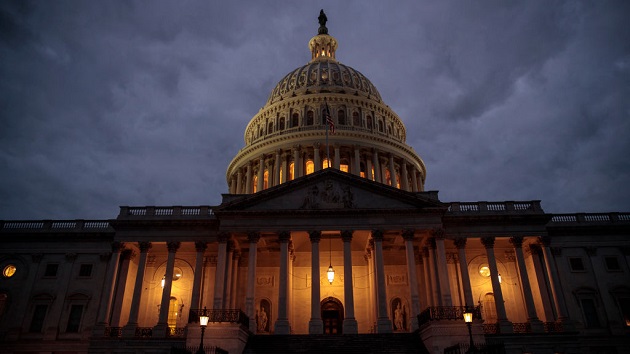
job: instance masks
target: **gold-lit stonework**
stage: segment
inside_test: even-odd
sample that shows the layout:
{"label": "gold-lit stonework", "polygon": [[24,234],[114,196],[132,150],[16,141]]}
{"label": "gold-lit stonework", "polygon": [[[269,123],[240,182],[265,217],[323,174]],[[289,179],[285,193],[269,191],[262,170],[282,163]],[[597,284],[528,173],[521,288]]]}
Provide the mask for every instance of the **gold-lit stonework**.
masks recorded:
{"label": "gold-lit stonework", "polygon": [[12,264],[6,265],[3,269],[2,275],[6,278],[10,278],[13,277],[16,272],[17,268]]}

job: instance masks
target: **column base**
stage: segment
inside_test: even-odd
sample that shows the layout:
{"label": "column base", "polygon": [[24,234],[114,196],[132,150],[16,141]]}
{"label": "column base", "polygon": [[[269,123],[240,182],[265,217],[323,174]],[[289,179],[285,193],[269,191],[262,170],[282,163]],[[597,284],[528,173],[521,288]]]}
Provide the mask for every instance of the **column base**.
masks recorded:
{"label": "column base", "polygon": [[386,318],[379,318],[377,321],[377,333],[391,333],[393,332],[391,320],[389,318],[385,317]]}
{"label": "column base", "polygon": [[285,335],[291,334],[290,333],[290,324],[288,320],[286,319],[277,319],[274,325],[274,334]]}
{"label": "column base", "polygon": [[309,334],[323,334],[323,321],[320,319],[311,319],[309,322]]}
{"label": "column base", "polygon": [[168,324],[162,324],[158,323],[154,328],[153,326],[152,337],[155,338],[166,338],[167,336],[168,328]]}
{"label": "column base", "polygon": [[358,326],[357,322],[355,318],[345,318],[343,321],[343,333],[346,334],[357,334],[358,332]]}
{"label": "column base", "polygon": [[507,320],[499,320],[498,324],[497,322],[499,333],[505,334],[512,333],[514,332],[514,331],[512,322],[511,322]]}
{"label": "column base", "polygon": [[122,337],[125,338],[134,338],[136,333],[137,323],[127,324],[127,325],[122,328]]}
{"label": "column base", "polygon": [[532,319],[528,320],[529,323],[531,327],[532,332],[535,333],[544,333],[544,326],[543,322],[536,318],[537,319]]}

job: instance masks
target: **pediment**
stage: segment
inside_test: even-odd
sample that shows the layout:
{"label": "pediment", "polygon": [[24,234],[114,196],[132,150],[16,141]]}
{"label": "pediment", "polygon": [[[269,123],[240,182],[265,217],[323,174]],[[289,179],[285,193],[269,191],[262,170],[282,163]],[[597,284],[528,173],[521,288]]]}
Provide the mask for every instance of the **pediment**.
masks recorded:
{"label": "pediment", "polygon": [[438,200],[436,192],[428,192],[414,193],[401,190],[333,169],[325,169],[255,194],[241,195],[224,195],[223,203],[214,209],[217,214],[224,212],[247,211],[271,212],[276,211],[311,211],[324,210],[328,211],[373,210],[411,210],[429,208],[445,208],[445,205]]}

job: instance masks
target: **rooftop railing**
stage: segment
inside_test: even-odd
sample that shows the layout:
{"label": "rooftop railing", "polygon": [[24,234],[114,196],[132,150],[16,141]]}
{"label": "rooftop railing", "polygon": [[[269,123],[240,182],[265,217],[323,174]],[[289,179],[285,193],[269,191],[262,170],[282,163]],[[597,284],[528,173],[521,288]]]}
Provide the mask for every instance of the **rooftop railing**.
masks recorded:
{"label": "rooftop railing", "polygon": [[194,217],[205,218],[215,216],[211,206],[183,206],[161,207],[150,206],[140,207],[134,207],[124,206],[120,208],[119,220],[120,219],[139,217]]}
{"label": "rooftop railing", "polygon": [[556,214],[552,216],[551,222],[552,224],[567,223],[583,224],[594,223],[599,223],[597,224],[606,223],[630,222],[630,213],[623,213],[614,212],[610,213],[586,213],[564,214]]}
{"label": "rooftop railing", "polygon": [[50,231],[83,231],[94,232],[113,231],[110,225],[109,221],[103,220],[42,220],[40,221],[0,221],[0,230],[5,231],[16,231],[27,230],[31,231],[35,230]]}
{"label": "rooftop railing", "polygon": [[517,201],[491,202],[481,201],[479,202],[451,202],[448,211],[452,213],[544,213],[542,209],[539,201]]}

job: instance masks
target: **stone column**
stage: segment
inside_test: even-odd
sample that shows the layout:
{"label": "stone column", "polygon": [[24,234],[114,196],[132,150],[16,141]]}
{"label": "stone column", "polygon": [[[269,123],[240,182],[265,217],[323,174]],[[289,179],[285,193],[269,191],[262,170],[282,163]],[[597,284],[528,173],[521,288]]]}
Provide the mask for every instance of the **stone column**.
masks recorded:
{"label": "stone column", "polygon": [[345,316],[343,322],[343,334],[358,334],[358,325],[354,315],[353,277],[352,268],[352,260],[351,243],[353,234],[353,230],[341,230],[341,237],[343,242],[344,260],[344,289],[345,311]]}
{"label": "stone column", "polygon": [[288,166],[287,161],[289,154],[287,153],[283,153],[282,155],[281,174],[282,176],[283,174],[283,178],[281,178],[280,183],[283,183],[288,181]]}
{"label": "stone column", "polygon": [[238,293],[237,295],[238,287],[238,281],[239,263],[241,255],[240,251],[236,250],[233,253],[232,259],[233,257],[232,265],[233,269],[232,272],[230,297],[230,301],[229,306],[232,309],[237,309],[237,301]]}
{"label": "stone column", "polygon": [[265,166],[264,161],[264,155],[261,155],[259,158],[257,180],[257,192],[259,192],[263,190],[264,182],[264,172]]}
{"label": "stone column", "polygon": [[509,239],[510,243],[514,246],[520,279],[523,289],[523,293],[525,300],[526,309],[528,317],[528,322],[531,324],[532,332],[544,332],[543,323],[539,320],[537,316],[533,297],[523,253],[522,246],[523,240],[523,236],[516,236]]}
{"label": "stone column", "polygon": [[313,145],[314,157],[314,162],[313,160],[314,166],[314,171],[316,172],[321,170],[322,168],[322,164],[320,156],[320,144],[321,143],[317,142]]}
{"label": "stone column", "polygon": [[552,294],[556,308],[556,312],[558,316],[558,320],[563,323],[563,331],[570,331],[574,329],[573,323],[569,320],[568,312],[561,285],[559,281],[559,277],[554,259],[550,248],[551,238],[547,236],[548,237],[539,237],[539,242],[541,246],[546,267],[548,271],[548,275],[552,290]]}
{"label": "stone column", "polygon": [[57,281],[56,285],[58,286],[57,301],[53,301],[45,318],[44,333],[43,339],[46,341],[49,340],[56,340],[59,332],[59,323],[68,288],[72,274],[73,265],[77,257],[77,253],[66,253],[65,258],[66,262],[62,265],[57,277]]}
{"label": "stone column", "polygon": [[301,163],[300,160],[300,147],[298,146],[294,146],[293,149],[293,158],[294,164],[293,175],[294,179],[296,179],[300,177],[299,173],[300,169],[299,167]]}
{"label": "stone column", "polygon": [[436,244],[436,248],[437,264],[440,287],[441,297],[441,302],[442,306],[452,306],[452,301],[447,264],[444,239],[445,237],[443,229],[437,229],[433,231],[433,235],[435,239]]}
{"label": "stone column", "polygon": [[432,294],[432,298],[433,306],[445,306],[442,302],[442,298],[436,270],[436,258],[435,254],[436,248],[436,243],[435,238],[431,237],[428,241],[429,245],[428,249],[429,253],[429,274],[431,281]]}
{"label": "stone column", "polygon": [[233,256],[235,248],[233,240],[228,240],[227,245],[227,249],[224,282],[224,287],[223,285],[224,292],[222,306],[222,308],[227,309],[231,308],[230,307],[231,290],[232,270]]}
{"label": "stone column", "polygon": [[408,174],[406,161],[402,158],[400,169],[401,167],[401,180],[402,178],[401,188],[406,191],[410,191],[408,178]]}
{"label": "stone column", "polygon": [[418,282],[416,270],[415,256],[413,246],[414,234],[414,230],[403,230],[402,235],[405,242],[407,266],[411,299],[411,330],[414,331],[418,329],[418,322],[417,317],[420,312],[419,296],[418,289]]}
{"label": "stone column", "polygon": [[242,168],[239,168],[237,172],[237,179],[236,190],[236,194],[241,194],[243,193],[242,180],[243,179],[242,174]]}
{"label": "stone column", "polygon": [[429,252],[429,247],[422,247],[423,265],[423,271],[425,282],[425,287],[427,307],[436,306],[438,305],[433,302],[433,292],[432,290],[433,286],[431,282],[431,276]]}
{"label": "stone column", "polygon": [[168,322],[168,317],[173,278],[175,259],[175,255],[180,246],[180,242],[168,242],[167,244],[168,254],[165,278],[165,284],[163,290],[160,308],[158,324],[153,329],[153,337],[158,338],[164,338],[167,336]]}
{"label": "stone column", "polygon": [[340,146],[337,144],[335,144],[334,147],[334,168],[338,170],[340,169]]}
{"label": "stone column", "polygon": [[321,238],[321,231],[310,231],[309,236],[311,243],[311,276],[312,280],[311,289],[311,317],[309,321],[309,334],[323,334],[323,322],[321,316],[320,301],[321,303],[320,270],[320,260],[319,245]]}
{"label": "stone column", "polygon": [[495,303],[498,320],[498,328],[500,333],[513,333],[512,323],[508,321],[503,297],[500,283],[498,279],[498,269],[494,252],[495,237],[482,237],[481,241],[485,248],[488,260],[490,272],[490,275]]}
{"label": "stone column", "polygon": [[383,238],[383,230],[372,230],[372,239],[374,240],[375,250],[375,258],[377,278],[378,296],[378,310],[377,329],[377,333],[392,333],[392,323],[390,318],[388,317],[386,295],[383,252],[382,244]]}
{"label": "stone column", "polygon": [[252,185],[252,174],[253,174],[251,161],[247,163],[246,170],[246,192],[245,190],[244,194],[251,194],[253,190]]}
{"label": "stone column", "polygon": [[531,255],[534,268],[536,283],[535,288],[538,288],[540,292],[542,301],[544,322],[553,322],[556,318],[554,311],[554,306],[552,296],[551,284],[549,283],[546,268],[544,264],[544,259],[543,259],[541,246],[537,243],[531,243],[528,250]]}
{"label": "stone column", "polygon": [[287,315],[287,305],[288,261],[288,243],[290,239],[290,232],[286,231],[281,231],[278,235],[281,250],[280,253],[280,265],[279,286],[278,309],[278,316],[274,328],[274,334],[290,334],[290,326]]}
{"label": "stone column", "polygon": [[366,178],[370,180],[370,181],[374,181],[374,177],[372,161],[366,156],[365,160],[366,162]]}
{"label": "stone column", "polygon": [[381,172],[382,170],[380,165],[380,161],[378,155],[378,151],[375,149],[373,149],[373,153],[372,157],[374,170],[375,175],[374,177],[376,182],[383,183],[382,180],[382,176]]}
{"label": "stone column", "polygon": [[368,319],[370,324],[374,323],[375,316],[374,311],[375,307],[374,296],[374,269],[372,259],[372,253],[369,247],[366,250],[364,257],[367,263],[367,271],[366,275],[368,280],[368,309],[371,309],[368,313]]}
{"label": "stone column", "polygon": [[412,167],[412,171],[411,175],[412,181],[412,191],[414,192],[418,192],[418,187],[417,172],[415,168],[416,167]]}
{"label": "stone column", "polygon": [[[42,253],[31,254],[32,263],[29,268],[27,278],[19,293],[12,304],[7,310],[6,314],[6,318],[10,318],[14,319],[10,325],[9,330],[4,340],[9,341],[16,341],[22,328],[30,325],[31,318],[27,318],[26,311],[31,295],[33,287],[36,282],[36,278],[39,272],[40,264],[43,257]],[[104,330],[100,332],[100,336],[104,335]]]}
{"label": "stone column", "polygon": [[228,232],[221,232],[218,236],[218,249],[217,262],[215,276],[214,294],[213,309],[217,310],[222,309],[223,303],[224,290],[225,278],[225,270],[227,254],[227,242],[230,236]]}
{"label": "stone column", "polygon": [[396,173],[395,167],[393,154],[391,152],[389,155],[389,166],[391,181],[391,186],[396,188],[398,183]]}
{"label": "stone column", "polygon": [[150,242],[139,242],[138,245],[140,252],[140,256],[137,269],[133,293],[128,322],[122,331],[123,337],[131,338],[135,337],[135,332],[138,325],[138,319],[143,285],[148,253],[152,245]]}
{"label": "stone column", "polygon": [[102,289],[99,309],[97,323],[94,327],[93,334],[96,337],[100,337],[104,336],[105,327],[107,327],[109,323],[109,316],[111,309],[115,289],[114,285],[118,268],[121,252],[124,247],[124,243],[120,242],[112,242],[112,253],[110,257],[104,284]]}
{"label": "stone column", "polygon": [[359,146],[355,145],[354,147],[353,145],[354,153],[354,157],[353,174],[357,176],[360,176],[360,153]]}
{"label": "stone column", "polygon": [[121,316],[126,315],[122,313],[125,300],[125,294],[130,290],[126,286],[129,275],[129,271],[130,263],[135,256],[135,253],[130,249],[124,249],[121,253],[121,265],[119,266],[118,279],[118,283],[122,286],[118,286],[114,297],[112,315],[110,322],[110,326],[115,327],[119,327],[122,325]]}
{"label": "stone column", "polygon": [[458,256],[460,264],[460,268],[462,279],[463,289],[464,293],[465,305],[470,307],[474,307],[474,302],[472,292],[470,279],[466,257],[465,247],[467,242],[467,239],[463,237],[459,237],[454,240],[455,245],[458,250]]}
{"label": "stone column", "polygon": [[[204,264],[204,253],[207,248],[207,243],[204,241],[196,241],[195,244],[196,254],[194,275],[193,282],[192,296],[191,299],[190,310],[200,309],[202,308],[200,300],[201,296],[201,287]],[[192,311],[189,311],[189,317],[188,321],[189,323],[198,321],[198,314],[193,314]]]}
{"label": "stone column", "polygon": [[255,284],[257,260],[257,244],[260,238],[260,232],[248,232],[249,249],[248,268],[247,284],[245,310],[249,320],[249,328],[251,332],[256,333],[257,329],[255,314]]}
{"label": "stone column", "polygon": [[280,177],[281,159],[281,151],[283,150],[278,149],[275,154],[274,165],[274,171],[273,176],[274,174],[273,181],[273,186],[279,185],[280,183]]}

